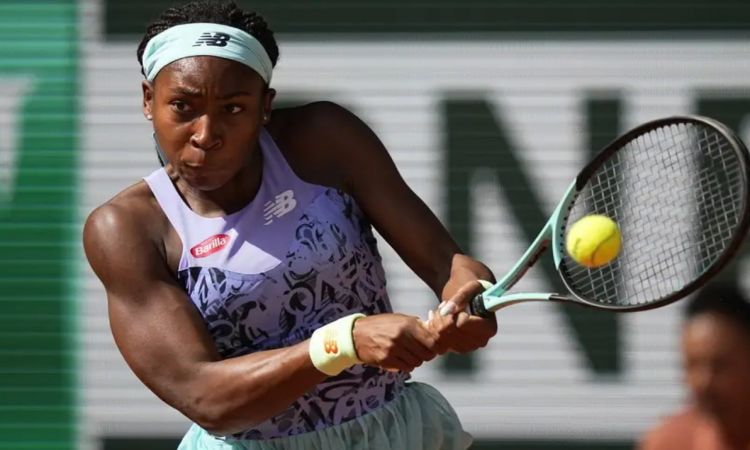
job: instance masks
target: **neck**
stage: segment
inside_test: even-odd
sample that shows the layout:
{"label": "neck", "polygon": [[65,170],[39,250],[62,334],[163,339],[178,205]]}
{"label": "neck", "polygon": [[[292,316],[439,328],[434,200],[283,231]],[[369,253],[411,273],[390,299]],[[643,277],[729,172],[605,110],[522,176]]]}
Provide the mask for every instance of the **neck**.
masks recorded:
{"label": "neck", "polygon": [[750,429],[744,416],[739,417],[725,418],[713,418],[722,437],[722,440],[733,450],[750,450]]}

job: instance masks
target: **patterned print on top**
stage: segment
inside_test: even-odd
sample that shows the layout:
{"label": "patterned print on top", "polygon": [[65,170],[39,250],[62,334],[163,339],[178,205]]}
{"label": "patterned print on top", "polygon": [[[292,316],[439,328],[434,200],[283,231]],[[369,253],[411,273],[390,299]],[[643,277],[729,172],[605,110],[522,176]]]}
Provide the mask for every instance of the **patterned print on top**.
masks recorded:
{"label": "patterned print on top", "polygon": [[[274,268],[258,274],[242,274],[215,267],[190,267],[179,272],[179,280],[200,312],[220,353],[226,358],[293,345],[309,338],[314,330],[336,319],[355,312],[370,314],[391,312],[384,274],[370,225],[351,197],[332,189],[326,189],[307,206],[297,223],[293,239],[283,261]],[[376,367],[358,365],[324,381],[298,400],[285,411],[251,429],[231,436],[238,439],[269,439],[312,431],[341,423],[376,409],[393,399],[402,389],[408,374],[386,372]]]}

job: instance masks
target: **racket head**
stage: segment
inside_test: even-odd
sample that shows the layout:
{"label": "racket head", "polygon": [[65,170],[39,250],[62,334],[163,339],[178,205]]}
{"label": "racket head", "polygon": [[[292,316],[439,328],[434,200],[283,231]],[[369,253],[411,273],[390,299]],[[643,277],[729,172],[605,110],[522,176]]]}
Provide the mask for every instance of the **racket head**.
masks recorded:
{"label": "racket head", "polygon": [[[599,308],[620,311],[637,311],[659,307],[683,298],[703,285],[721,270],[738,251],[750,224],[750,205],[748,191],[750,159],[745,145],[728,127],[712,119],[698,116],[675,116],[648,122],[619,137],[602,150],[576,177],[574,192],[563,201],[554,216],[553,251],[559,274],[572,296],[555,296],[557,300],[571,300]],[[565,251],[565,235],[568,227],[587,214],[603,214],[618,222],[622,236],[622,248],[617,258],[603,267],[587,268],[576,263]]]}

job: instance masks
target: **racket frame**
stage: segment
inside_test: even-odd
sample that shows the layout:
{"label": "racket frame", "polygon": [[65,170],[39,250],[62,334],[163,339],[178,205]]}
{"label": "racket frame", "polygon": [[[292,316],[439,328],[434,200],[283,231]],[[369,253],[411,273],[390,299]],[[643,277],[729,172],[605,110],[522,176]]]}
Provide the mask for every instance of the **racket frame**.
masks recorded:
{"label": "racket frame", "polygon": [[[536,238],[514,266],[495,284],[478,295],[470,303],[470,310],[473,314],[485,317],[491,316],[494,311],[514,304],[531,301],[557,301],[572,302],[599,309],[623,312],[631,312],[652,309],[671,303],[690,294],[703,285],[721,270],[733,257],[741,246],[750,224],[748,184],[750,163],[747,150],[743,142],[725,125],[711,118],[692,115],[665,117],[638,126],[614,140],[586,165],[567,189],[562,199]],[[506,294],[539,259],[548,247],[552,246],[552,255],[555,267],[559,272],[562,259],[563,222],[566,220],[571,207],[578,194],[601,165],[633,139],[658,128],[687,123],[696,123],[714,129],[730,142],[742,167],[741,173],[744,180],[742,187],[742,195],[745,200],[740,221],[728,246],[715,262],[693,281],[669,295],[644,305],[610,305],[591,301],[575,295],[563,276],[560,277],[568,290],[566,294],[530,292]]]}

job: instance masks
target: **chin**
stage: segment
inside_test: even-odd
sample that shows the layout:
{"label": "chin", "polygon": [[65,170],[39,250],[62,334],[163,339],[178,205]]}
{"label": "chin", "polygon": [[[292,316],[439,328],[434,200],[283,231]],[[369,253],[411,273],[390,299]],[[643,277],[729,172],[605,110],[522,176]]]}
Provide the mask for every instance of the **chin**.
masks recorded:
{"label": "chin", "polygon": [[203,169],[197,169],[187,168],[182,170],[180,174],[187,184],[196,189],[203,191],[210,191],[218,189],[229,181],[217,175],[219,174]]}
{"label": "chin", "polygon": [[213,180],[206,178],[186,178],[186,180],[190,186],[196,189],[201,191],[208,192],[216,190],[227,184],[223,181],[219,181]]}

